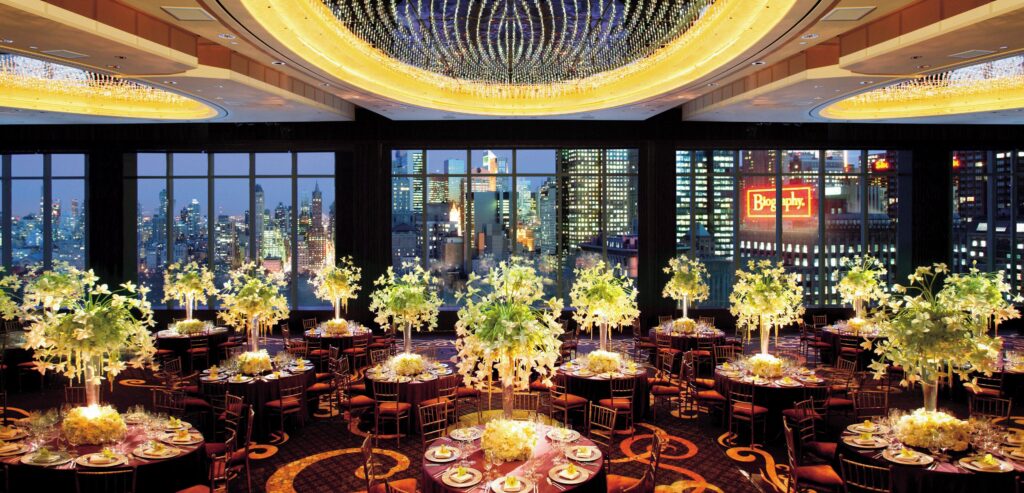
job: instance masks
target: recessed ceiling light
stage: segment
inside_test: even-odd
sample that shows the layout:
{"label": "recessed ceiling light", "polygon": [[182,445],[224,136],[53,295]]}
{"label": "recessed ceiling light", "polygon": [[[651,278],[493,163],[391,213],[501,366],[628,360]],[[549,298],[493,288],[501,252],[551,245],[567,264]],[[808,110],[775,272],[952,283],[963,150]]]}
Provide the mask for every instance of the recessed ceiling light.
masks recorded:
{"label": "recessed ceiling light", "polygon": [[216,19],[204,9],[197,7],[161,6],[161,9],[179,21],[212,21]]}
{"label": "recessed ceiling light", "polygon": [[237,45],[240,44],[236,41],[230,41],[230,44],[233,45]]}
{"label": "recessed ceiling light", "polygon": [[915,60],[921,59],[923,57],[920,55],[913,55],[915,56],[911,56],[910,59]]}
{"label": "recessed ceiling light", "polygon": [[115,58],[121,60],[123,60],[127,58],[126,56],[120,55],[116,55]]}
{"label": "recessed ceiling light", "polygon": [[39,48],[36,46],[29,46],[30,49],[34,50],[38,50]]}
{"label": "recessed ceiling light", "polygon": [[88,57],[88,55],[68,50],[58,49],[60,50],[51,50],[43,51],[43,53],[54,56],[71,59],[83,58]]}
{"label": "recessed ceiling light", "polygon": [[275,65],[281,66],[285,65],[285,62],[281,61],[272,61],[272,64]]}
{"label": "recessed ceiling light", "polygon": [[[709,87],[714,87],[718,85],[716,82],[711,82],[706,85]],[[680,97],[682,97],[681,95]]]}
{"label": "recessed ceiling light", "polygon": [[925,65],[918,65],[917,68],[920,69],[926,69],[931,68],[931,65],[923,64]]}
{"label": "recessed ceiling light", "polygon": [[981,56],[988,55],[995,52],[991,50],[973,49],[949,55],[949,57],[965,59],[974,58]]}
{"label": "recessed ceiling light", "polygon": [[822,21],[855,21],[859,20],[877,8],[874,6],[863,6],[861,7],[842,7],[834,9],[821,18]]}
{"label": "recessed ceiling light", "polygon": [[235,39],[238,37],[236,35],[229,33],[220,33],[222,34],[218,34],[218,37],[222,39],[231,40]]}
{"label": "recessed ceiling light", "polygon": [[10,39],[5,38],[1,41],[6,44],[11,44],[15,42],[11,39]]}
{"label": "recessed ceiling light", "polygon": [[815,39],[819,37],[819,35],[814,33],[806,33],[801,36],[801,39],[808,40]]}
{"label": "recessed ceiling light", "polygon": [[870,81],[860,81],[859,84],[862,85],[866,85],[871,84],[874,82],[869,80]]}
{"label": "recessed ceiling light", "polygon": [[823,98],[819,96],[817,97],[815,97],[814,100],[822,100]]}
{"label": "recessed ceiling light", "polygon": [[751,63],[751,65],[758,66],[763,65],[767,62],[763,61],[759,60],[760,61],[755,61]]}
{"label": "recessed ceiling light", "polygon": [[799,42],[799,45],[806,45],[807,43],[806,41],[803,41]]}
{"label": "recessed ceiling light", "polygon": [[110,69],[120,69],[120,66],[118,65],[111,64],[106,66],[106,67]]}
{"label": "recessed ceiling light", "polygon": [[163,81],[164,84],[175,85],[177,84],[177,82],[172,80],[170,81],[164,80],[166,81]]}
{"label": "recessed ceiling light", "polygon": [[329,83],[323,82],[325,83],[321,83],[320,86],[325,87],[329,87],[330,85]]}
{"label": "recessed ceiling light", "polygon": [[997,49],[1002,50],[1008,49],[1008,46],[1001,46]]}

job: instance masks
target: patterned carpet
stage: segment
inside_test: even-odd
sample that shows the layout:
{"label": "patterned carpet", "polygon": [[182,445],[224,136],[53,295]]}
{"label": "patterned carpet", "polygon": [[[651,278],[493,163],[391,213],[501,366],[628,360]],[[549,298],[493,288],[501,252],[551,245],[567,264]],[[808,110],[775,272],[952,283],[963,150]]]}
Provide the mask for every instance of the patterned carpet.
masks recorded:
{"label": "patterned carpet", "polygon": [[[669,447],[662,456],[657,478],[658,492],[733,492],[784,491],[786,466],[784,450],[776,440],[766,448],[753,448],[735,444],[716,419],[684,419],[670,415],[660,408],[657,422],[638,423],[635,437],[624,437],[612,454],[612,472],[638,478],[649,458],[649,447],[654,433],[663,433]],[[252,455],[254,489],[261,492],[276,493],[330,491],[360,491],[365,489],[359,447],[370,426],[357,420],[347,422],[339,416],[329,416],[325,409],[302,427],[291,426],[286,436],[274,438],[271,443],[258,445]],[[382,440],[378,445],[386,459],[387,477],[392,480],[420,476],[419,466],[422,449],[418,436],[403,436],[401,445],[396,447],[393,439]],[[62,400],[62,389],[55,387],[39,390],[38,383],[26,381],[26,392],[11,393],[8,414],[13,417],[24,417],[30,410],[53,407]],[[155,383],[146,374],[124,374],[116,381],[114,392],[103,398],[122,408],[135,403],[149,403],[149,387]],[[417,347],[432,346],[438,348],[438,358],[447,359],[454,356],[454,348],[448,334],[429,337],[419,337],[414,342]],[[895,407],[915,408],[921,396],[895,389],[892,398]],[[794,335],[780,337],[779,347],[782,352],[797,353],[798,340]],[[1024,348],[1024,339],[1009,334],[1006,344]],[[966,411],[961,404],[943,401],[940,405],[962,413]],[[581,342],[580,353],[589,352],[593,343],[585,338]],[[630,341],[616,338],[614,345],[628,346]],[[271,340],[271,352],[281,344],[278,340]],[[244,491],[244,484],[235,484],[235,491]],[[11,388],[17,388],[17,382],[11,382]],[[834,428],[846,423],[832,423]]]}

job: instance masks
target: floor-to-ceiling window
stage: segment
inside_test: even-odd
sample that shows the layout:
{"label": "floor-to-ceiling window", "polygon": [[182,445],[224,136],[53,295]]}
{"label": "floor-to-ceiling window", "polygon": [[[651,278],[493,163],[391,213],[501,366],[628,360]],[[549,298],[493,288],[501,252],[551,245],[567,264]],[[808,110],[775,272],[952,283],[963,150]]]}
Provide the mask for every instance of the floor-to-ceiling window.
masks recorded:
{"label": "floor-to-ceiling window", "polygon": [[470,272],[484,273],[497,263],[515,255],[530,258],[549,279],[549,294],[566,296],[573,279],[573,270],[588,256],[598,256],[623,267],[634,278],[637,273],[638,158],[636,149],[405,149],[392,151],[392,257],[394,265],[419,259],[439,277],[442,295],[447,303],[453,303]]}
{"label": "floor-to-ceiling window", "polygon": [[308,280],[326,263],[334,259],[334,154],[328,152],[280,153],[140,153],[136,155],[135,179],[137,195],[137,268],[139,280],[152,288],[151,300],[158,305],[163,303],[162,274],[169,263],[195,261],[213,269],[218,286],[227,280],[230,270],[246,262],[257,262],[272,271],[284,273],[288,280],[288,299],[294,308],[322,308],[329,303],[315,298]]}
{"label": "floor-to-ceiling window", "polygon": [[1024,150],[958,150],[952,156],[953,216],[952,231],[953,249],[950,268],[955,272],[964,272],[975,266],[982,270],[1003,270],[1016,293],[1024,293],[1024,282],[1022,278],[1022,259],[1024,255],[1024,198],[1019,190],[1024,174]]}
{"label": "floor-to-ceiling window", "polygon": [[54,262],[64,262],[83,269],[87,263],[86,230],[86,158],[84,154],[13,154],[0,156],[0,207],[4,218],[0,242],[4,266],[14,273],[22,273],[35,266],[51,267]]}
{"label": "floor-to-ceiling window", "polygon": [[727,306],[735,269],[745,267],[748,260],[770,259],[783,261],[788,268],[799,274],[808,305],[831,305],[841,303],[833,290],[841,257],[869,252],[889,266],[891,282],[894,273],[897,218],[896,169],[902,152],[886,151],[802,149],[786,150],[708,150],[679,150],[676,154],[676,251],[700,258],[709,270],[710,297],[702,306],[716,307]]}

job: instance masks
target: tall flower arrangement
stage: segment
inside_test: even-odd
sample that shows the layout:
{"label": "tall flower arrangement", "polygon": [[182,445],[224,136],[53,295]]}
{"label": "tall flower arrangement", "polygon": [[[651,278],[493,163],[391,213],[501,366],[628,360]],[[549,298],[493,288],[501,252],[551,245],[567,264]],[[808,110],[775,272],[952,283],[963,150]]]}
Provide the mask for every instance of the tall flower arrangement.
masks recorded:
{"label": "tall flower arrangement", "polygon": [[376,313],[375,321],[383,328],[390,328],[392,323],[404,330],[404,349],[407,353],[411,352],[411,330],[425,325],[431,331],[436,327],[438,311],[442,301],[433,288],[434,277],[420,265],[418,259],[412,262],[403,262],[400,274],[392,267],[388,268],[387,272],[375,281],[377,288],[371,295],[370,309]]}
{"label": "tall flower arrangement", "polygon": [[108,285],[100,283],[92,270],[83,271],[64,263],[58,263],[53,270],[43,271],[34,270],[25,286],[22,308],[23,316],[29,324],[25,346],[32,351],[37,369],[41,372],[49,370],[60,372],[70,379],[82,379],[86,385],[88,406],[97,406],[99,398],[99,385],[105,373],[109,379],[127,368],[123,358],[127,357],[129,365],[139,368],[152,360],[155,350],[149,328],[154,325],[150,303],[144,299],[148,289],[128,282],[121,284],[119,289],[111,291]]}
{"label": "tall flower arrangement", "polygon": [[206,303],[209,297],[217,294],[213,273],[205,266],[201,266],[195,262],[184,263],[177,262],[168,266],[164,274],[164,294],[163,301],[177,301],[185,307],[186,315],[186,320],[175,325],[181,333],[188,333],[196,331],[205,327],[205,323],[198,323],[193,320],[193,311],[199,303]]}
{"label": "tall flower arrangement", "polygon": [[361,288],[359,283],[361,279],[361,268],[355,265],[351,256],[342,257],[336,264],[323,267],[310,282],[315,287],[315,295],[322,300],[330,301],[334,310],[334,321],[340,321],[342,309],[347,312],[349,300],[356,299]]}
{"label": "tall flower arrangement", "polygon": [[844,257],[840,258],[840,267],[846,271],[835,288],[844,302],[853,304],[856,319],[865,319],[867,304],[874,300],[884,300],[886,296],[883,279],[887,271],[879,260],[869,255],[859,255],[852,258]]}
{"label": "tall flower arrangement", "polygon": [[503,389],[503,409],[506,417],[511,417],[513,391],[528,389],[531,374],[535,372],[543,379],[554,373],[561,343],[562,326],[557,320],[563,308],[560,298],[544,299],[544,280],[535,269],[520,258],[513,258],[491,269],[484,278],[471,275],[465,291],[457,296],[466,303],[458,312],[456,347],[459,355],[458,369],[467,385],[482,389],[488,385],[496,369]]}
{"label": "tall flower arrangement", "polygon": [[288,317],[289,311],[287,299],[281,292],[286,286],[283,274],[272,272],[250,261],[231,271],[229,280],[225,282],[219,296],[222,304],[222,309],[219,315],[223,321],[239,330],[246,331],[250,340],[250,352],[259,351],[258,340],[264,328],[271,327],[274,322]]}
{"label": "tall flower arrangement", "polygon": [[920,382],[924,391],[924,403],[926,411],[934,411],[937,403],[937,382],[940,375],[949,372],[956,372],[966,379],[970,371],[979,371],[990,375],[995,368],[1002,341],[987,335],[984,325],[977,323],[973,316],[958,303],[951,301],[959,288],[957,280],[939,290],[941,276],[949,273],[945,264],[917,267],[909,277],[909,285],[894,285],[894,291],[902,296],[893,297],[888,306],[892,313],[880,312],[875,315],[880,331],[880,337],[875,346],[875,353],[883,357],[869,365],[879,379],[886,373],[888,359],[901,367],[905,375],[902,385]]}
{"label": "tall flower arrangement", "polygon": [[675,300],[679,304],[684,319],[688,319],[688,306],[690,302],[697,302],[706,300],[710,294],[706,279],[708,275],[705,265],[698,259],[680,255],[669,260],[669,265],[662,270],[672,276],[663,288],[663,297]]}
{"label": "tall flower arrangement", "polygon": [[798,321],[804,312],[803,301],[803,293],[796,273],[787,273],[782,263],[774,263],[768,260],[748,261],[747,270],[736,271],[736,280],[730,297],[731,313],[738,318],[737,323],[747,330],[748,339],[754,330],[760,330],[760,353],[767,356],[771,330],[775,329],[776,345],[779,328]]}
{"label": "tall flower arrangement", "polygon": [[950,274],[945,280],[943,289],[938,296],[940,303],[956,307],[970,314],[975,324],[986,330],[990,323],[994,324],[997,336],[999,323],[1022,316],[1013,303],[1023,303],[1024,299],[1020,296],[1010,297],[1011,286],[1006,281],[1005,271],[982,272],[974,266],[967,273]]}
{"label": "tall flower arrangement", "polygon": [[598,260],[591,266],[575,270],[576,279],[570,291],[570,301],[576,309],[573,317],[579,326],[591,331],[594,324],[598,324],[600,329],[599,350],[607,351],[609,339],[609,327],[614,327],[631,324],[639,315],[636,299],[637,290],[632,280],[619,267],[611,267],[602,260]]}
{"label": "tall flower arrangement", "polygon": [[21,281],[16,275],[3,275],[4,268],[0,265],[0,318],[7,320],[12,320],[21,315],[21,307],[14,297],[21,286]]}

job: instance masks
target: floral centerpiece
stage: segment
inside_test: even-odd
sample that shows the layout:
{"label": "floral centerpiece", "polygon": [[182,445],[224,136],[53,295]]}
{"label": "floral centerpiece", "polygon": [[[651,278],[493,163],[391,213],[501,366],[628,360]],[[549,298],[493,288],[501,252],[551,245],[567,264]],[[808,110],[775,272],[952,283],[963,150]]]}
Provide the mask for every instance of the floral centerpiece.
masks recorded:
{"label": "floral centerpiece", "polygon": [[972,266],[968,273],[951,274],[944,280],[944,288],[939,294],[939,303],[955,306],[971,315],[976,325],[983,326],[986,331],[990,323],[994,324],[996,335],[998,335],[998,327],[1003,321],[1021,317],[1020,313],[1012,303],[1024,303],[1024,297],[1018,295],[1013,297],[1009,295],[1012,287],[1006,281],[1005,271],[983,272]]}
{"label": "floral centerpiece", "polygon": [[26,348],[32,350],[36,367],[41,372],[53,370],[61,373],[71,380],[80,379],[85,383],[87,404],[92,407],[99,405],[99,386],[104,374],[111,379],[127,367],[123,360],[126,356],[131,367],[141,368],[151,360],[156,351],[149,328],[154,325],[150,303],[144,299],[147,289],[128,282],[121,284],[119,290],[111,291],[107,284],[101,284],[92,270],[83,271],[64,263],[56,263],[54,270],[43,271],[33,270],[24,290],[23,317],[29,325],[26,337]]}
{"label": "floral centerpiece", "polygon": [[327,334],[334,335],[350,335],[350,325],[348,320],[338,318],[326,321],[323,325],[324,330]]}
{"label": "floral centerpiece", "polygon": [[886,296],[883,280],[886,270],[882,263],[877,259],[869,255],[859,255],[852,258],[844,257],[840,258],[840,268],[847,270],[835,288],[843,301],[853,305],[855,314],[851,325],[855,327],[864,326],[858,322],[865,319],[867,304],[874,300],[883,300]]}
{"label": "floral centerpiece", "polygon": [[637,291],[632,280],[619,267],[611,267],[602,260],[597,260],[593,265],[575,270],[576,279],[570,291],[570,301],[576,309],[573,317],[579,326],[590,331],[595,323],[599,325],[600,331],[599,349],[607,350],[610,339],[609,328],[631,324],[639,315],[636,299]]}
{"label": "floral centerpiece", "polygon": [[669,265],[663,269],[665,273],[672,274],[663,289],[663,297],[676,300],[682,312],[682,318],[688,321],[688,306],[690,302],[697,302],[706,300],[710,292],[706,281],[708,274],[705,265],[698,259],[680,255],[669,260]]}
{"label": "floral centerpiece", "polygon": [[[167,267],[164,274],[164,294],[163,301],[176,301],[184,305],[186,313],[186,322],[193,322],[193,312],[198,303],[207,303],[208,297],[218,294],[215,286],[213,273],[205,266],[201,266],[195,262],[185,263],[175,262]],[[184,326],[178,326],[178,333],[186,333],[191,328]],[[191,326],[206,326],[192,323]]]}
{"label": "floral centerpiece", "polygon": [[738,318],[737,323],[747,331],[747,340],[755,329],[760,331],[760,354],[768,354],[770,330],[774,328],[777,346],[778,332],[779,328],[798,321],[803,314],[803,292],[799,284],[799,276],[794,273],[787,273],[782,263],[775,264],[768,260],[748,261],[748,270],[736,271],[736,279],[730,299],[732,314]]}
{"label": "floral centerpiece", "polygon": [[898,439],[907,446],[925,448],[931,450],[950,449],[954,451],[962,451],[967,449],[973,427],[966,421],[958,419],[944,412],[930,411],[923,409],[918,409],[899,418],[894,427],[894,431]]}
{"label": "floral centerpiece", "polygon": [[339,263],[322,268],[310,282],[315,288],[315,295],[320,299],[330,301],[334,309],[334,319],[325,324],[329,331],[333,328],[338,332],[347,332],[348,326],[341,317],[341,310],[347,311],[348,301],[358,297],[358,292],[361,288],[359,283],[361,279],[361,268],[355,266],[351,256],[340,258]]}
{"label": "floral centerpiece", "polygon": [[224,283],[220,296],[222,309],[219,315],[225,323],[247,333],[250,341],[250,351],[254,352],[258,351],[258,340],[260,335],[271,328],[274,322],[288,317],[289,311],[287,299],[280,293],[286,286],[283,274],[278,272],[272,272],[250,261],[229,272],[230,279]]}
{"label": "floral centerpiece", "polygon": [[386,273],[375,281],[377,288],[371,295],[370,309],[376,313],[375,321],[384,329],[388,329],[394,324],[404,329],[404,351],[411,354],[411,331],[424,325],[431,331],[436,327],[438,311],[442,301],[432,287],[435,279],[433,275],[422,267],[417,258],[414,262],[402,262],[402,273],[397,273],[393,267],[389,267]]}
{"label": "floral centerpiece", "polygon": [[675,333],[686,334],[693,334],[697,329],[697,323],[693,319],[687,318],[682,318],[671,321],[670,330]]}
{"label": "floral centerpiece", "polygon": [[891,300],[888,307],[892,313],[879,311],[872,320],[879,329],[880,340],[875,344],[874,352],[883,357],[870,363],[876,379],[880,379],[888,369],[887,360],[901,367],[905,376],[901,384],[922,383],[925,411],[935,411],[937,402],[937,384],[940,374],[955,372],[967,381],[969,371],[978,371],[990,376],[995,369],[1002,343],[1001,339],[988,336],[985,324],[980,323],[958,303],[951,300],[952,292],[938,290],[940,276],[949,273],[946,264],[935,264],[918,268],[909,276],[910,286],[894,285],[894,291],[902,295]]}
{"label": "floral centerpiece", "polygon": [[171,324],[170,328],[179,334],[187,336],[200,333],[204,331],[212,329],[213,325],[209,322],[200,320],[182,320]]}
{"label": "floral centerpiece", "polygon": [[265,349],[255,351],[251,351],[242,353],[237,356],[238,371],[243,374],[248,375],[259,375],[272,370],[272,364],[271,359],[268,353]]}
{"label": "floral centerpiece", "polygon": [[413,376],[421,374],[426,370],[426,365],[422,356],[414,353],[400,353],[389,359],[386,366],[396,375],[401,376]]}
{"label": "floral centerpiece", "polygon": [[622,367],[622,359],[618,353],[600,350],[596,350],[587,354],[586,359],[586,368],[596,374],[615,372],[619,371]]}
{"label": "floral centerpiece", "polygon": [[68,411],[61,425],[62,432],[65,438],[72,446],[83,445],[98,445],[117,442],[123,439],[127,432],[127,427],[121,415],[112,406],[99,406],[77,407]]}
{"label": "floral centerpiece", "polygon": [[770,354],[762,353],[751,356],[746,361],[750,373],[758,377],[765,378],[775,378],[783,375],[783,360]]}
{"label": "floral centerpiece", "polygon": [[503,461],[521,461],[531,458],[538,441],[537,435],[533,424],[528,422],[514,421],[507,419],[495,419],[486,424],[481,440],[481,449],[491,453],[497,458]]}
{"label": "floral centerpiece", "polygon": [[479,389],[489,388],[495,369],[500,379],[503,391],[502,398],[504,416],[510,419],[512,412],[512,399],[514,391],[528,389],[532,373],[546,380],[553,374],[561,345],[559,337],[563,332],[562,325],[555,319],[562,313],[562,301],[558,298],[544,299],[544,280],[533,267],[520,258],[514,257],[492,268],[484,278],[471,274],[465,291],[456,296],[466,304],[458,312],[456,349],[459,357],[458,368],[466,385]]}

